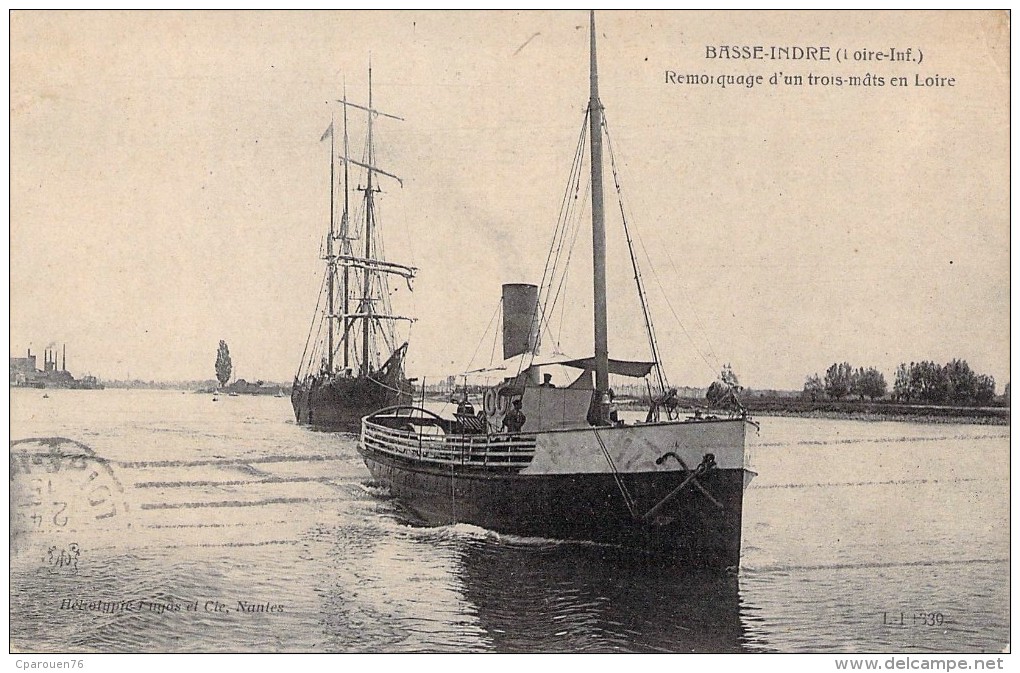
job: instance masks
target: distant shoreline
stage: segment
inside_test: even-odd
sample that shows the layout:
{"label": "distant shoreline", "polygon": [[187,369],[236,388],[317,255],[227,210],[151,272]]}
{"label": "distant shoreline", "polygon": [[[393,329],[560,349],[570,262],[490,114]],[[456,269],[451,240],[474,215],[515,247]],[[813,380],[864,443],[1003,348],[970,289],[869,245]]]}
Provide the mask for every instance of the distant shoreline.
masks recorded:
{"label": "distant shoreline", "polygon": [[930,424],[972,424],[1002,426],[1010,426],[1010,419],[1008,413],[1004,416],[978,416],[962,414],[958,415],[912,414],[875,413],[871,412],[798,411],[786,411],[768,410],[752,412],[753,417],[772,417],[815,418],[837,420],[854,420],[866,422],[888,421],[897,422],[906,422]]}
{"label": "distant shoreline", "polygon": [[[934,424],[974,424],[1010,426],[1010,406],[971,407],[902,404],[889,401],[813,401],[791,397],[750,397],[740,401],[752,417],[824,418],[837,420],[892,421]],[[107,386],[107,390],[162,390],[213,394],[225,392],[165,385],[167,387],[123,387]],[[680,417],[692,414],[697,408],[712,414],[703,398],[680,398]],[[621,410],[632,412],[647,409],[646,403],[639,399],[622,397],[617,399]],[[449,393],[427,393],[426,399],[435,403],[450,404]],[[10,390],[26,390],[40,392],[60,390],[56,388],[43,389],[11,386]]]}
{"label": "distant shoreline", "polygon": [[995,425],[1010,426],[1010,407],[958,407],[927,405],[914,405],[882,401],[871,402],[863,401],[813,401],[798,399],[764,398],[751,398],[741,401],[750,413],[757,416],[778,416],[870,421],[898,421],[942,424],[946,423]]}

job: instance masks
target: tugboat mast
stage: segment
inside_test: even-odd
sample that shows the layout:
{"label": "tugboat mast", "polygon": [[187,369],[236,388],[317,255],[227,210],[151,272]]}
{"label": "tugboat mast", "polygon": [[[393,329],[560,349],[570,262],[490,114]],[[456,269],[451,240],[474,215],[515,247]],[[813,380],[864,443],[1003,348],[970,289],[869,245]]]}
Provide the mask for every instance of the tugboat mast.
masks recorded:
{"label": "tugboat mast", "polygon": [[590,14],[590,98],[589,103],[591,150],[592,213],[594,322],[595,388],[596,416],[598,424],[605,424],[607,420],[607,409],[602,400],[609,392],[607,311],[606,288],[606,249],[602,167],[602,109],[599,101],[596,48],[595,19],[593,9]]}

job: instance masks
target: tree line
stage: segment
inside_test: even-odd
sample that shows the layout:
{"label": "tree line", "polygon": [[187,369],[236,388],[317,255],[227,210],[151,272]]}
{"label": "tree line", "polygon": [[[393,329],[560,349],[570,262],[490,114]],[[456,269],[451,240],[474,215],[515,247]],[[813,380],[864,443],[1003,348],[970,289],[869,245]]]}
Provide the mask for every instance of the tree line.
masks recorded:
{"label": "tree line", "polygon": [[[929,361],[902,363],[897,367],[891,393],[892,400],[899,402],[935,404],[970,405],[983,405],[991,403],[995,397],[995,382],[992,376],[974,372],[965,360],[955,359],[944,365]],[[803,391],[804,395],[814,400],[826,398],[834,400],[857,397],[861,400],[868,399],[875,400],[886,396],[887,384],[884,375],[874,367],[856,369],[847,362],[832,364],[826,371],[824,379],[817,374],[807,377]]]}

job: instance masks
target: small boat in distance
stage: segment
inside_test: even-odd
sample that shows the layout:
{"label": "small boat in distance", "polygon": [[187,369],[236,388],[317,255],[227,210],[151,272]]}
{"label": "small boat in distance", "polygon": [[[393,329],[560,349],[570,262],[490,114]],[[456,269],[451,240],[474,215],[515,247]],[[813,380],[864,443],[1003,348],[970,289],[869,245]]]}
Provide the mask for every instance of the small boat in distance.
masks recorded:
{"label": "small boat in distance", "polygon": [[[374,117],[399,118],[373,109],[370,68],[367,107],[342,99],[342,156],[338,157],[335,117],[320,140],[330,139],[330,214],[323,255],[326,265],[325,279],[300,365],[293,384],[291,399],[296,422],[325,429],[357,433],[362,417],[384,407],[411,402],[414,390],[412,383],[404,374],[404,360],[408,344],[397,340],[395,325],[401,321],[413,322],[413,318],[393,314],[390,303],[390,278],[405,281],[409,290],[417,269],[380,258],[382,243],[375,202],[380,178],[401,179],[377,167],[373,143]],[[355,161],[351,155],[347,121],[349,113],[367,114],[367,140],[362,161]],[[360,208],[352,208],[350,192],[356,179],[361,193]],[[342,181],[336,171],[338,159],[342,165]],[[342,193],[341,205],[337,203],[337,191]]]}
{"label": "small boat in distance", "polygon": [[[743,494],[754,473],[748,469],[745,441],[749,419],[740,409],[726,415],[679,418],[661,363],[627,223],[623,222],[652,356],[649,363],[611,359],[608,350],[605,227],[602,176],[603,111],[598,92],[595,20],[592,12],[590,40],[590,96],[571,179],[582,174],[584,136],[590,134],[594,357],[539,356],[540,329],[556,302],[551,273],[544,277],[542,286],[519,284],[503,285],[503,381],[485,391],[483,408],[475,415],[466,403],[449,419],[422,407],[402,405],[372,413],[364,419],[358,449],[374,478],[427,523],[439,525],[466,522],[495,531],[523,536],[600,542],[667,556],[672,563],[723,570],[739,567]],[[648,379],[650,409],[644,421],[625,423],[614,412],[609,375]],[[547,371],[573,372],[553,386]]]}

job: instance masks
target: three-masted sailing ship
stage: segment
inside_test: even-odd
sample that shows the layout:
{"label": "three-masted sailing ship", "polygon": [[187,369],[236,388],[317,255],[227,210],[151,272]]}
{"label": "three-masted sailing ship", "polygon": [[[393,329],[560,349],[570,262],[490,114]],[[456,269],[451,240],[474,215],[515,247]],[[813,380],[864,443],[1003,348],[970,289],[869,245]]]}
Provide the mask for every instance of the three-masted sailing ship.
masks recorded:
{"label": "three-masted sailing ship", "polygon": [[[405,377],[404,368],[407,341],[398,342],[396,323],[414,319],[394,314],[390,304],[391,280],[406,282],[409,291],[417,269],[381,258],[383,247],[376,203],[380,179],[401,180],[376,166],[374,143],[374,120],[379,117],[397,120],[401,118],[373,109],[370,68],[368,106],[342,99],[342,132],[339,149],[335,114],[321,140],[330,141],[330,207],[328,229],[322,251],[326,272],[299,369],[295,376],[291,397],[296,422],[325,429],[358,432],[362,417],[383,408],[412,401],[412,381]],[[352,157],[348,122],[349,114],[367,115],[367,135],[360,161]]]}
{"label": "three-masted sailing ship", "polygon": [[[555,302],[551,279],[541,285],[513,284],[503,286],[503,381],[485,391],[483,408],[475,416],[460,409],[450,419],[422,407],[398,406],[365,417],[358,449],[374,477],[428,524],[470,523],[499,532],[531,537],[601,542],[665,554],[672,560],[693,566],[726,569],[739,566],[743,493],[753,474],[748,467],[744,444],[750,420],[739,409],[728,414],[681,417],[671,402],[625,217],[623,221],[653,357],[648,363],[609,358],[606,289],[606,245],[603,184],[603,108],[599,98],[594,12],[590,38],[590,95],[571,180],[581,175],[586,135],[590,135],[590,176],[594,303],[594,357],[539,356],[539,329]],[[651,407],[642,421],[622,422],[613,411],[609,374],[654,380],[658,394],[648,396]],[[564,385],[551,386],[543,374],[552,369],[572,372]]]}

